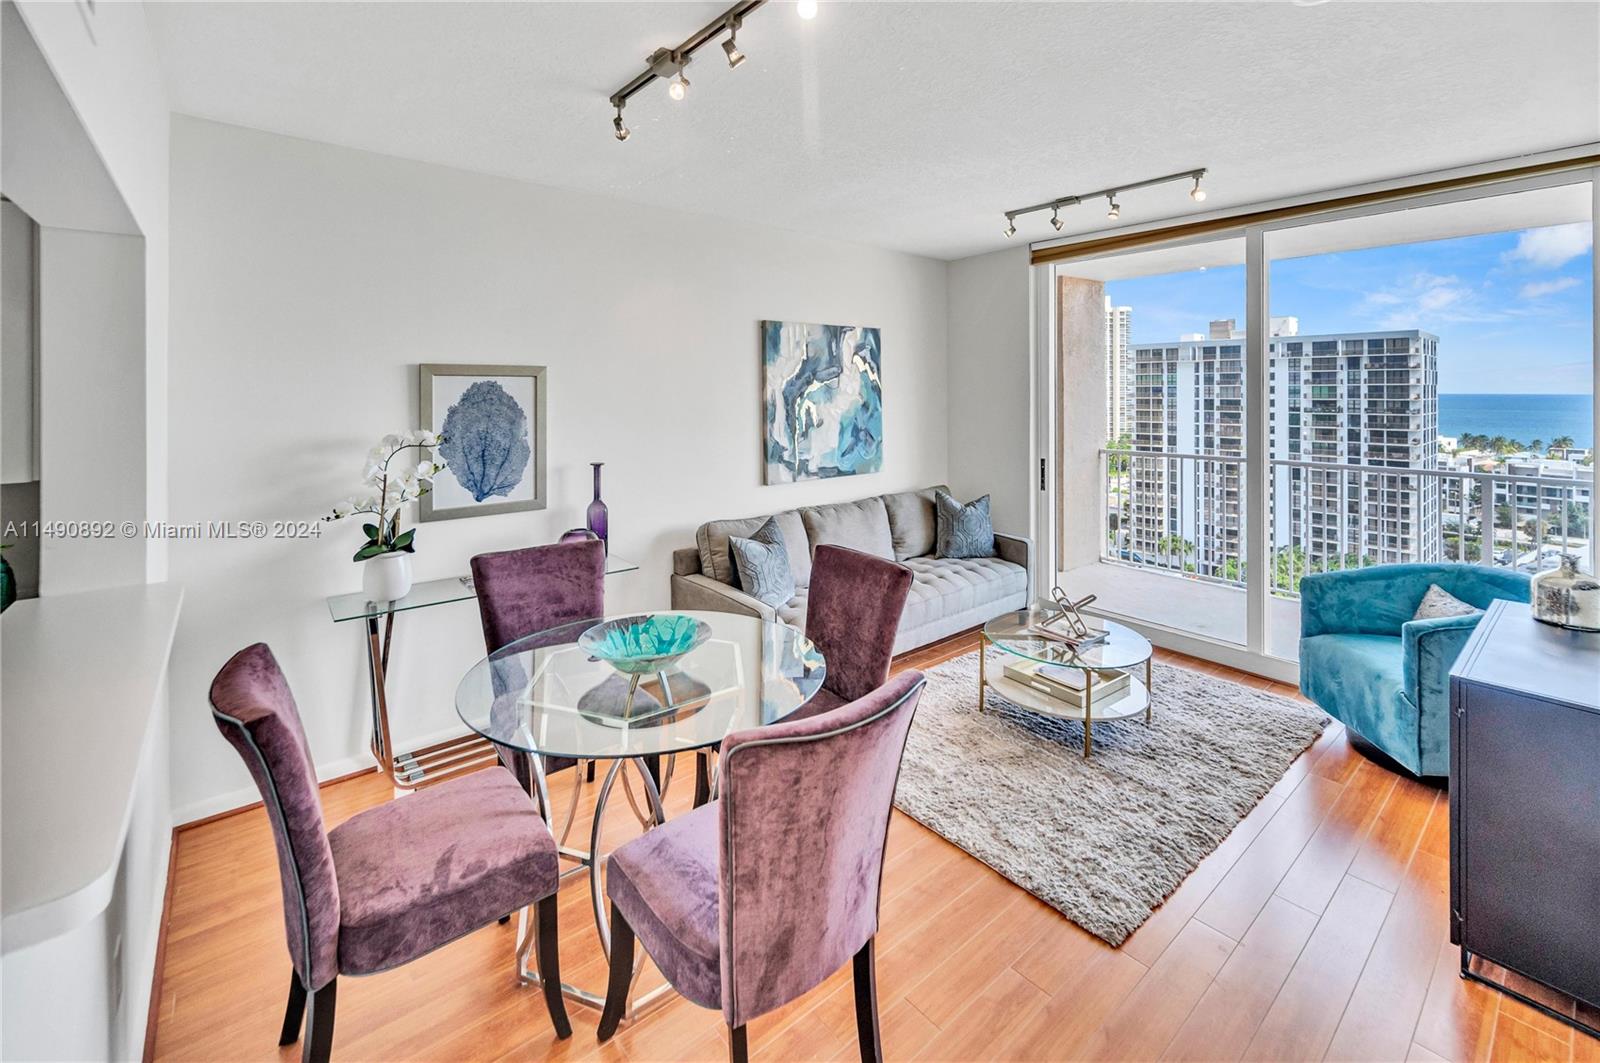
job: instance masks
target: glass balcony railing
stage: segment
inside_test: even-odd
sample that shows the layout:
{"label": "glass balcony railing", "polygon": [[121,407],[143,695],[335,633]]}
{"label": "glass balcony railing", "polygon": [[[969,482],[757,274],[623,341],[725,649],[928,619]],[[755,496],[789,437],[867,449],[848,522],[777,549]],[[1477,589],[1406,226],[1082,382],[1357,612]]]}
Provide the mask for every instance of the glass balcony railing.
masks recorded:
{"label": "glass balcony railing", "polygon": [[[1276,596],[1297,597],[1299,581],[1306,573],[1390,563],[1457,561],[1535,571],[1556,566],[1562,553],[1576,554],[1585,569],[1592,563],[1593,477],[1553,478],[1498,471],[1460,471],[1413,467],[1407,462],[1364,464],[1276,459],[1271,461],[1268,546],[1273,566],[1271,589]],[[1243,587],[1246,561],[1239,550],[1244,531],[1245,467],[1240,456],[1127,448],[1101,450],[1104,495],[1102,560]]]}

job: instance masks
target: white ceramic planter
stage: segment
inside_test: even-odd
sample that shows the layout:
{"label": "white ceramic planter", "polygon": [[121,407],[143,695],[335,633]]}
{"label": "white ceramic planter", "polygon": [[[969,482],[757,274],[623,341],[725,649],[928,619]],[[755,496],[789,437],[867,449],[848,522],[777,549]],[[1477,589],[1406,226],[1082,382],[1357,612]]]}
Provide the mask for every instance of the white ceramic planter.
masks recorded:
{"label": "white ceramic planter", "polygon": [[403,597],[410,591],[412,584],[411,554],[401,551],[380,554],[363,562],[363,589],[369,601],[376,602],[392,601]]}

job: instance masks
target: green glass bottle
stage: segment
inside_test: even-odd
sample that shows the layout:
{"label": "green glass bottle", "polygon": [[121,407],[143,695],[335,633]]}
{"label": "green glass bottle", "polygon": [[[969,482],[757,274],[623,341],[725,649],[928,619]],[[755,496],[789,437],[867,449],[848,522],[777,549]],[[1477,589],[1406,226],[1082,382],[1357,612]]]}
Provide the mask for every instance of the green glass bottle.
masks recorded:
{"label": "green glass bottle", "polygon": [[[17,595],[15,573],[4,557],[0,552],[0,612],[2,612],[16,600]],[[0,550],[6,549],[4,545],[0,545]]]}

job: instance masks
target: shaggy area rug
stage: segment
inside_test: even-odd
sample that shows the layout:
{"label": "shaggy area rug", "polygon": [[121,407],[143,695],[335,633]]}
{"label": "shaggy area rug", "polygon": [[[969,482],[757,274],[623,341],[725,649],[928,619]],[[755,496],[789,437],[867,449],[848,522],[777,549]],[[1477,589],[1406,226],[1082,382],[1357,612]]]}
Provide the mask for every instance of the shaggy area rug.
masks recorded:
{"label": "shaggy area rug", "polygon": [[[1093,757],[1082,757],[1082,724],[1042,717],[989,692],[986,713],[977,712],[977,653],[932,668],[908,740],[896,795],[896,806],[1113,946],[1120,945],[1223,839],[1331,722],[1317,707],[1191,670],[1155,663],[1153,723],[1147,727],[1142,716],[1095,725]],[[990,669],[1000,668],[1002,653],[991,650]]]}

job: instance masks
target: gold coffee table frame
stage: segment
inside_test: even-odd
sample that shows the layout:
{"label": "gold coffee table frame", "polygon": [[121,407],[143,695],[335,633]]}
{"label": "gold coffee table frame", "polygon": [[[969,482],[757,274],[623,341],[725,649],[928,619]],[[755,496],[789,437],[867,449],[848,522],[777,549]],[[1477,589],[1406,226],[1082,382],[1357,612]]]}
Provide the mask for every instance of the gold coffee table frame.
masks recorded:
{"label": "gold coffee table frame", "polygon": [[[1038,606],[1002,615],[985,624],[980,634],[979,689],[978,710],[986,711],[989,690],[1028,711],[1054,718],[1081,722],[1084,728],[1083,757],[1093,754],[1093,726],[1126,719],[1142,714],[1147,727],[1152,721],[1153,648],[1149,641],[1127,626],[1110,621],[1099,621],[1109,633],[1106,641],[1078,649],[1030,631],[1055,614],[1053,610]],[[1092,683],[1086,681],[1084,704],[1080,707],[1002,674],[991,676],[986,665],[991,647],[1021,659],[1081,669],[1086,672],[1128,674],[1129,692],[1104,703],[1096,713]],[[1142,665],[1143,681],[1131,673]]]}

